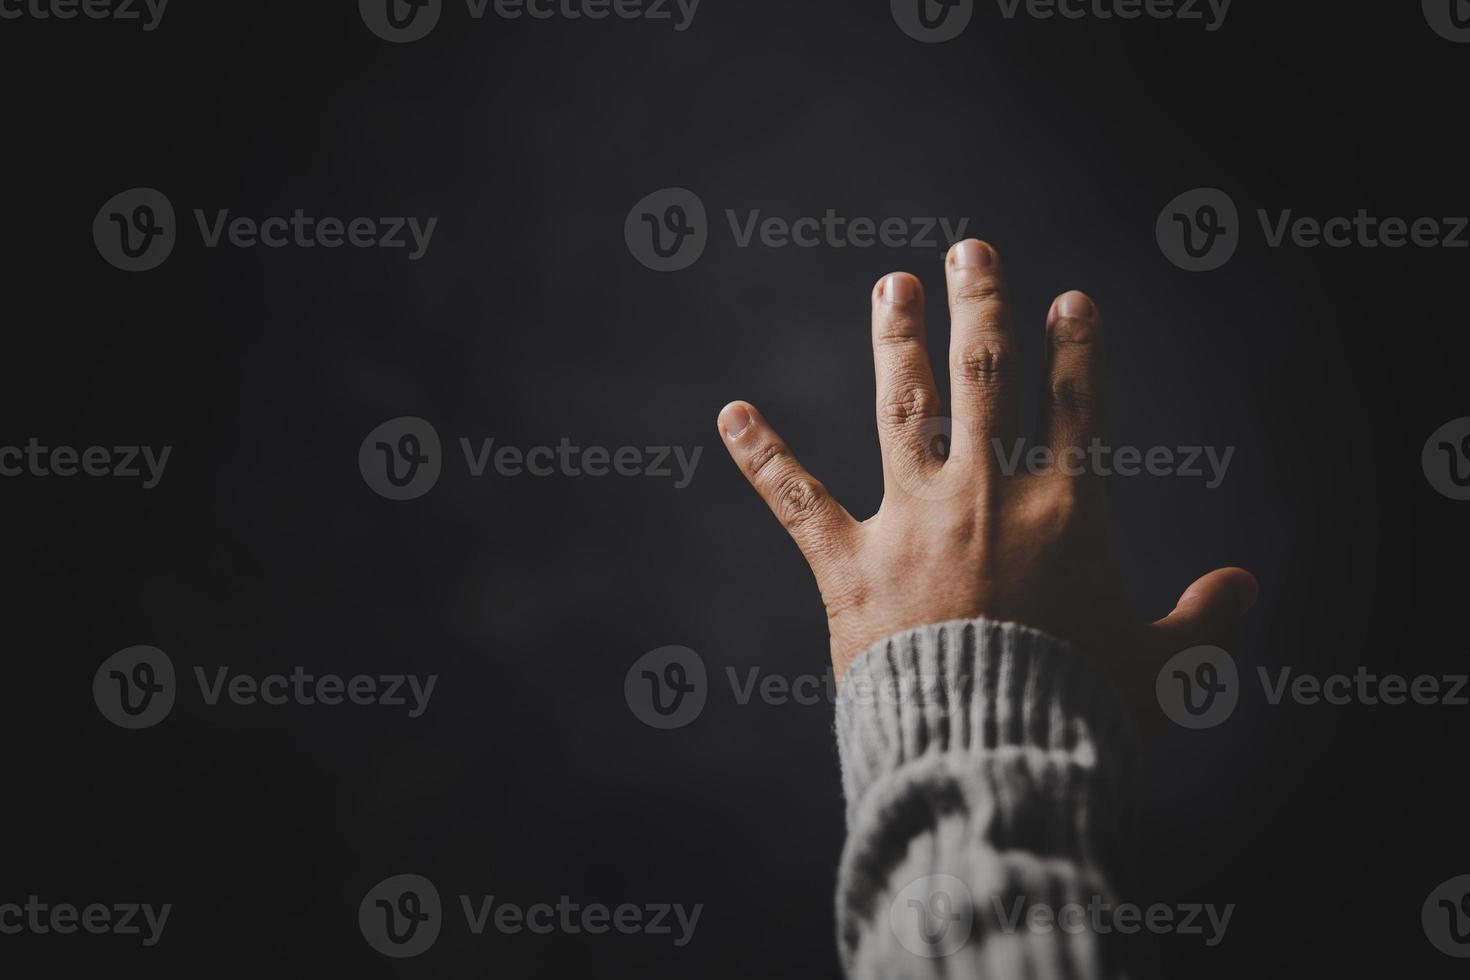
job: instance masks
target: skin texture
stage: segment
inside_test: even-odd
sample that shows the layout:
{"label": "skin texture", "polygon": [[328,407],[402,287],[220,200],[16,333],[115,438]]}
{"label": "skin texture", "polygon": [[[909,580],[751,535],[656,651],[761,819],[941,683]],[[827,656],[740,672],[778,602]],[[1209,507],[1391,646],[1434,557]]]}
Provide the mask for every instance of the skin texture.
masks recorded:
{"label": "skin texture", "polygon": [[1070,465],[1033,473],[1023,466],[1006,475],[992,439],[1010,451],[1018,434],[1012,328],[999,256],[988,244],[971,239],[952,246],[945,263],[952,336],[949,357],[953,419],[943,418],[927,348],[923,288],[906,272],[884,276],[872,291],[872,332],[885,494],[877,515],[858,523],[801,464],[755,406],[736,400],[720,411],[719,430],[732,457],[801,549],[816,578],[829,620],[832,660],[837,676],[868,646],[906,628],[980,616],[1037,627],[1101,658],[1124,688],[1141,691],[1167,656],[1196,644],[1219,643],[1258,596],[1250,573],[1238,568],[1216,569],[1187,587],[1172,613],[1153,623],[1138,621],[1129,609],[1110,556],[1104,481],[1081,466],[1078,451],[1105,434],[1103,331],[1097,307],[1085,294],[1073,290],[1055,298],[1046,319],[1047,359],[1037,443],[1059,454],[1071,448]]}

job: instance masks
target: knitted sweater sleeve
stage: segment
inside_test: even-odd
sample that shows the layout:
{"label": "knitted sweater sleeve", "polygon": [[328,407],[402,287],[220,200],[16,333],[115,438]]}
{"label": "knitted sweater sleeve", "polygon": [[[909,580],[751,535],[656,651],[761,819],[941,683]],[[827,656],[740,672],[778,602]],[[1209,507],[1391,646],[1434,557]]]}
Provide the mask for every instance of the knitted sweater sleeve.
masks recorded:
{"label": "knitted sweater sleeve", "polygon": [[1039,978],[1114,978],[1128,975],[1106,931],[1086,928],[1088,911],[1111,903],[1126,826],[1129,727],[1113,692],[1070,646],[1032,629],[980,619],[927,626],[894,635],[856,657],[841,679],[835,718],[849,829],[839,871],[837,914],[840,951],[845,972],[853,980],[950,977]]}

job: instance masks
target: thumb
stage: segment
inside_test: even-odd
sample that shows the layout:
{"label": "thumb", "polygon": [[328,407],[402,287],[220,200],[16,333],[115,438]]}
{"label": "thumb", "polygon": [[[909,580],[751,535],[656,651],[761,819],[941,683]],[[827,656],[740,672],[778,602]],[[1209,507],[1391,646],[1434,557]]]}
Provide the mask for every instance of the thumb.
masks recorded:
{"label": "thumb", "polygon": [[1256,603],[1260,589],[1253,576],[1246,570],[1236,567],[1227,567],[1210,572],[1197,580],[1186,589],[1173,611],[1153,624],[1152,629],[1164,650],[1171,653],[1199,645],[1224,642],[1232,625]]}

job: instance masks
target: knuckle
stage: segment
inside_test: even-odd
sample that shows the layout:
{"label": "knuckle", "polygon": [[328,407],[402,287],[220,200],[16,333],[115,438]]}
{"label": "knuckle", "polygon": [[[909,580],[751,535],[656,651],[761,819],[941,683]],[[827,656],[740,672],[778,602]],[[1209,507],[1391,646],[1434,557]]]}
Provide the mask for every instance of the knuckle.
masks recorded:
{"label": "knuckle", "polygon": [[993,387],[1007,382],[1012,369],[1010,352],[1005,346],[995,343],[985,343],[963,352],[958,373],[965,382],[985,387]]}
{"label": "knuckle", "polygon": [[953,299],[956,304],[966,306],[992,304],[1003,298],[1003,285],[999,277],[983,275],[964,279],[956,283],[953,288]]}
{"label": "knuckle", "polygon": [[924,336],[924,323],[921,317],[909,314],[896,314],[879,319],[875,331],[875,342],[880,346],[910,345]]}
{"label": "knuckle", "polygon": [[1080,378],[1069,375],[1052,378],[1048,386],[1049,399],[1054,408],[1074,417],[1086,420],[1095,420],[1101,416],[1101,401],[1090,383]]}
{"label": "knuckle", "polygon": [[1030,500],[1027,509],[1027,522],[1034,527],[1046,529],[1055,536],[1060,537],[1070,534],[1080,523],[1083,513],[1081,497],[1076,481],[1060,480],[1048,484],[1044,492],[1037,493]]}
{"label": "knuckle", "polygon": [[932,416],[937,406],[937,398],[933,392],[925,386],[908,382],[901,382],[890,389],[880,408],[880,423],[891,428],[901,428],[916,420]]}
{"label": "knuckle", "polygon": [[777,506],[778,516],[783,525],[793,534],[810,525],[822,510],[825,492],[821,485],[811,478],[798,474],[793,474],[782,481],[772,499]]}
{"label": "knuckle", "polygon": [[1058,348],[1069,347],[1095,348],[1102,338],[1099,324],[1093,318],[1061,317],[1054,321],[1048,332],[1051,345]]}
{"label": "knuckle", "polygon": [[956,507],[943,512],[937,517],[938,525],[943,533],[937,538],[924,544],[918,557],[921,561],[947,566],[953,565],[957,558],[970,552],[973,546],[988,541],[995,529],[987,514],[977,507]]}
{"label": "knuckle", "polygon": [[781,442],[769,442],[753,451],[745,462],[746,471],[752,482],[760,483],[767,474],[767,470],[779,460],[788,455],[786,447]]}

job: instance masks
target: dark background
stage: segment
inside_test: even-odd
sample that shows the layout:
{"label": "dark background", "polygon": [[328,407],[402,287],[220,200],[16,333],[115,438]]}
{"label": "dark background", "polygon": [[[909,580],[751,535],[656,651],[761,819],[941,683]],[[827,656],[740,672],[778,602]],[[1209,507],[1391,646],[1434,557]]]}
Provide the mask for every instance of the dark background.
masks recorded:
{"label": "dark background", "polygon": [[[1428,433],[1466,410],[1464,250],[1266,249],[1253,209],[1411,217],[1466,214],[1460,92],[1470,51],[1430,32],[1417,5],[1236,3],[1219,33],[1195,23],[1004,20],[986,3],[959,40],[922,46],[896,29],[886,2],[703,2],[688,32],[661,21],[473,21],[453,2],[430,38],[397,47],[368,33],[353,3],[174,3],[156,32],[110,22],[0,21],[6,141],[5,358],[0,444],[173,445],[163,483],[22,477],[0,480],[8,561],[2,901],[174,903],[159,947],[116,936],[0,936],[6,972],[39,976],[98,964],[152,975],[635,976],[837,976],[831,894],[844,827],[829,707],[735,705],[724,667],[804,674],[827,669],[825,618],[803,561],[721,450],[713,417],[730,398],[751,399],[856,515],[880,501],[867,293],[883,272],[911,270],[942,296],[942,249],[736,249],[722,213],[962,216],[1005,257],[1029,384],[1038,382],[1045,307],[1064,288],[1088,289],[1108,320],[1116,443],[1237,446],[1227,482],[1131,479],[1112,488],[1120,558],[1141,615],[1160,616],[1196,575],[1226,563],[1252,568],[1263,587],[1237,658],[1252,681],[1234,718],[1210,732],[1169,731],[1147,753],[1140,901],[1236,903],[1224,944],[1167,936],[1157,946],[1166,973],[1192,976],[1459,975],[1422,935],[1419,907],[1436,884],[1470,869],[1460,798],[1468,708],[1266,706],[1253,667],[1463,672],[1465,508],[1430,489],[1418,460]],[[160,727],[128,733],[104,721],[89,697],[93,670],[116,649],[156,644],[180,667],[440,674],[423,719],[393,709],[204,707],[189,687]],[[193,207],[247,215],[439,215],[427,257],[382,250],[204,249],[191,225]],[[517,445],[705,445],[693,486],[623,478],[468,478],[453,442],[461,435]],[[693,943],[677,950],[666,936],[468,935],[456,910],[460,892],[512,902],[704,903]],[[369,886],[400,871],[428,875],[452,907],[438,945],[414,961],[384,960],[357,933],[356,906]],[[1198,185],[1229,191],[1250,227],[1234,260],[1213,274],[1180,272],[1156,248],[1153,222],[1168,199]],[[101,261],[89,227],[105,199],[140,184],[165,191],[185,224],[174,255],[158,270],[129,276]],[[419,501],[390,503],[365,487],[355,457],[366,432],[400,414],[430,419],[452,452],[438,486]],[[628,255],[621,228],[632,203],[665,185],[694,189],[716,223],[705,257],[683,273],[652,273]],[[645,728],[623,703],[623,673],[640,654],[670,643],[695,648],[717,681],[702,717],[674,733]],[[949,341],[943,310],[931,304],[934,350]]]}

